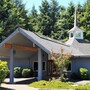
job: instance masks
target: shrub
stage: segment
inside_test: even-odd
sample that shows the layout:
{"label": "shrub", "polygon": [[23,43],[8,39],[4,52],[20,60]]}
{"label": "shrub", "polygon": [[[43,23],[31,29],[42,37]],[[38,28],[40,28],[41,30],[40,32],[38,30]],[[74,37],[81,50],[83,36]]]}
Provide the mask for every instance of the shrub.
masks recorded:
{"label": "shrub", "polygon": [[22,72],[22,77],[26,78],[31,77],[33,72],[32,73],[32,69],[31,69],[25,68],[27,69],[23,69]]}
{"label": "shrub", "polygon": [[81,79],[88,79],[89,73],[88,75],[88,70],[85,68],[80,68],[79,71]]}
{"label": "shrub", "polygon": [[15,78],[19,78],[22,77],[22,71],[21,67],[15,67],[14,70],[14,76]]}
{"label": "shrub", "polygon": [[64,82],[68,80],[68,76],[67,73],[63,73],[62,75],[61,73],[60,80]]}
{"label": "shrub", "polygon": [[6,78],[9,78],[10,76],[10,70],[8,70]]}
{"label": "shrub", "polygon": [[7,75],[8,70],[7,63],[8,62],[2,61],[0,59],[0,86],[1,84],[4,80]]}
{"label": "shrub", "polygon": [[79,72],[76,72],[72,73],[71,78],[74,79],[84,79],[82,80],[86,79],[90,79],[90,75],[88,74],[88,70],[85,68],[81,68],[77,71]]}

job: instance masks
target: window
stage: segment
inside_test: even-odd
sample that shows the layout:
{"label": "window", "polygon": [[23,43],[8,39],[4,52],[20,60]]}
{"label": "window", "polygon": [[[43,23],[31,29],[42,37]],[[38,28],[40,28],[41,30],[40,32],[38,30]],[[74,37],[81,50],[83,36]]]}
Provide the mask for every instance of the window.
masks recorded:
{"label": "window", "polygon": [[76,37],[81,37],[81,33],[76,33]]}
{"label": "window", "polygon": [[45,70],[45,62],[43,62],[42,69]]}
{"label": "window", "polygon": [[73,37],[73,33],[71,33],[71,37]]}
{"label": "window", "polygon": [[[34,63],[34,67],[33,65],[34,69],[33,67],[34,71],[36,71],[38,70],[38,62],[36,60]],[[46,65],[45,60],[42,64],[42,70],[44,71],[46,69]]]}
{"label": "window", "polygon": [[71,62],[68,64],[67,71],[71,71]]}
{"label": "window", "polygon": [[35,71],[38,70],[38,62],[34,62],[34,69]]}

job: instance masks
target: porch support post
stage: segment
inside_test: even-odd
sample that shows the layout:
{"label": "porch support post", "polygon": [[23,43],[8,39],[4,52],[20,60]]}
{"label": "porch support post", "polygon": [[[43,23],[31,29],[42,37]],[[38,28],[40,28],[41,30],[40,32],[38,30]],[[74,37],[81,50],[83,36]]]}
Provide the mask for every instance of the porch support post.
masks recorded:
{"label": "porch support post", "polygon": [[38,80],[42,80],[42,51],[39,47],[38,50]]}
{"label": "porch support post", "polygon": [[14,82],[14,53],[13,49],[11,49],[10,54],[10,83],[13,84]]}

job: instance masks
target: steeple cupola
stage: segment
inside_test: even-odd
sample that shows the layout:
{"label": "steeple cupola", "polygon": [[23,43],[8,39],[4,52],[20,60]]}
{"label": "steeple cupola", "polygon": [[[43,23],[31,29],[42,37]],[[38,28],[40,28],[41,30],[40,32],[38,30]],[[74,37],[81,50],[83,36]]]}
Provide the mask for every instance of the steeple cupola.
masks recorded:
{"label": "steeple cupola", "polygon": [[72,38],[79,39],[83,39],[83,33],[84,31],[79,28],[77,24],[77,8],[75,8],[75,12],[74,21],[74,26],[71,30],[67,31],[69,32],[69,39]]}

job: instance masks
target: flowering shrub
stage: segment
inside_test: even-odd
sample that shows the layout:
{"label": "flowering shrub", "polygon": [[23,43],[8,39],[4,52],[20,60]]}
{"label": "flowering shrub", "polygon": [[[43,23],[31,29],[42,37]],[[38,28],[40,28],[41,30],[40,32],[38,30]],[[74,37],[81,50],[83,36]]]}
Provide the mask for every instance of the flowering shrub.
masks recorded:
{"label": "flowering shrub", "polygon": [[53,52],[52,50],[51,59],[55,61],[54,62],[58,68],[58,69],[61,73],[61,75],[63,70],[67,70],[69,63],[70,65],[70,60],[69,60],[71,57],[71,53],[67,52],[66,54],[64,51],[65,50],[61,48],[59,53],[53,53]]}

